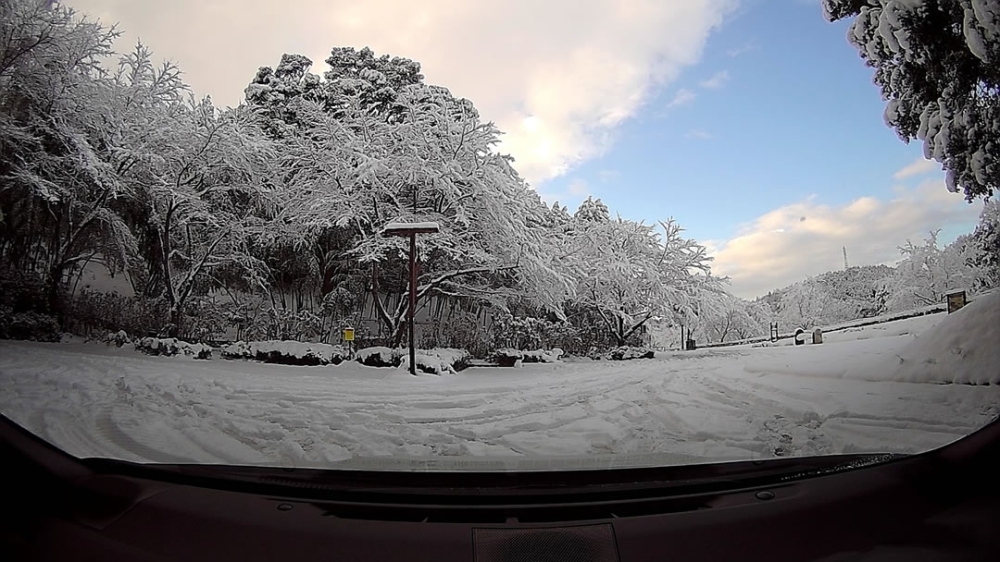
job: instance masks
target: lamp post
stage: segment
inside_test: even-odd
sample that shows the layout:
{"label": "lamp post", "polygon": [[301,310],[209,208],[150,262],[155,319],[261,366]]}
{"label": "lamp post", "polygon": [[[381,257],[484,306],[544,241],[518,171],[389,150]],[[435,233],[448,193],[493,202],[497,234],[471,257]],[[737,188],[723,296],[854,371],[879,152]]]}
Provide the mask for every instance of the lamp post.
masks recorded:
{"label": "lamp post", "polygon": [[415,355],[414,319],[416,304],[416,234],[437,233],[440,229],[438,224],[434,222],[425,222],[421,223],[389,223],[382,232],[382,236],[394,236],[409,237],[410,242],[409,255],[409,296],[408,319],[409,347],[409,366],[411,375],[416,375]]}

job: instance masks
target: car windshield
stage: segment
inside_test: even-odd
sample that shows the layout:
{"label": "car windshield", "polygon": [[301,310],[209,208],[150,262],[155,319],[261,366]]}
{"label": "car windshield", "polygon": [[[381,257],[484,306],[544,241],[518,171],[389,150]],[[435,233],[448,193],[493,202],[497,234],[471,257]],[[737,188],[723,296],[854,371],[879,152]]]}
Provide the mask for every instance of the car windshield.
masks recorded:
{"label": "car windshield", "polygon": [[1000,211],[993,195],[1000,181],[1000,15],[995,2],[940,0],[637,0],[465,2],[225,1],[4,0],[0,5],[0,414],[73,456],[153,463],[380,470],[550,470],[677,465],[866,453],[917,453],[945,446],[994,421],[1000,406]]}

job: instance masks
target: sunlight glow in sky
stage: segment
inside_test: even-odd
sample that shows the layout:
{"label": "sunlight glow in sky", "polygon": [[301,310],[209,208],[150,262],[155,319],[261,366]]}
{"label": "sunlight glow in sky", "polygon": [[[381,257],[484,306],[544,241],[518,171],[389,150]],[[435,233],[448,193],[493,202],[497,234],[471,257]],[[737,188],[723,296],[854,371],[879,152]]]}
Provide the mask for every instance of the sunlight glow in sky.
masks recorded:
{"label": "sunlight glow in sky", "polygon": [[276,0],[67,0],[67,4],[108,24],[119,22],[124,33],[117,50],[126,50],[139,37],[160,57],[175,61],[198,96],[209,94],[218,105],[236,105],[259,66],[275,66],[284,52],[310,56],[315,74],[325,71],[324,59],[332,46],[371,47],[376,53],[407,57],[420,62],[427,81],[474,101],[482,116],[505,131],[502,149],[515,157],[517,169],[545,199],[575,207],[588,196],[598,197],[621,216],[652,223],[672,216],[714,252],[716,274],[732,276],[732,292],[748,298],[843,265],[842,247],[847,247],[853,265],[893,262],[906,238],[920,239],[931,229],[944,228],[944,241],[972,228],[980,208],[945,190],[939,165],[922,159],[920,144],[904,145],[882,121],[883,104],[867,70],[845,38],[847,24],[823,21],[819,1],[789,0],[510,0],[499,10],[495,4],[460,0],[402,1]]}

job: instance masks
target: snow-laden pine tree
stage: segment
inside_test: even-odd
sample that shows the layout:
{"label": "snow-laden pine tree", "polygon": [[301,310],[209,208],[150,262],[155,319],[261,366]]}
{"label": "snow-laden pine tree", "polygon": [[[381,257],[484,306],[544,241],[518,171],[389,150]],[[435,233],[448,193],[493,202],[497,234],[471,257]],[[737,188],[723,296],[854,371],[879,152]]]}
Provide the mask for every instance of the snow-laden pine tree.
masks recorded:
{"label": "snow-laden pine tree", "polygon": [[832,21],[854,17],[846,38],[875,71],[874,79],[887,103],[884,120],[906,141],[917,139],[923,141],[925,157],[941,163],[946,172],[947,187],[953,191],[963,190],[967,199],[990,196],[1000,185],[1000,3],[996,0],[823,0],[826,17]]}

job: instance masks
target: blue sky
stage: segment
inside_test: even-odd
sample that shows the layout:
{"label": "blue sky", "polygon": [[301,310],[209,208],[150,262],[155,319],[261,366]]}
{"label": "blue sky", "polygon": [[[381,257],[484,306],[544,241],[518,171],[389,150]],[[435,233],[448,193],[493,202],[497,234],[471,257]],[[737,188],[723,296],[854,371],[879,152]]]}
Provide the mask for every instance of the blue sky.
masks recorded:
{"label": "blue sky", "polygon": [[376,51],[420,61],[427,82],[448,87],[457,96],[471,98],[484,118],[506,131],[501,149],[516,157],[516,168],[547,201],[557,200],[573,209],[590,194],[624,217],[652,222],[674,216],[715,258],[713,270],[732,279],[731,291],[749,298],[841,266],[845,246],[852,265],[891,263],[899,257],[898,246],[940,228],[945,241],[971,229],[980,208],[945,190],[939,165],[923,161],[921,143],[905,144],[882,122],[883,102],[856,50],[845,41],[849,22],[827,23],[816,0],[508,0],[500,11],[492,3],[457,0],[289,0],[256,2],[251,11],[242,0],[68,0],[69,5],[106,23],[119,23],[125,33],[117,45],[123,51],[139,37],[160,57],[177,62],[196,95],[210,94],[221,105],[235,105],[259,66],[276,64],[283,53],[305,54],[314,61],[313,72],[322,73],[331,46],[370,47]]}
{"label": "blue sky", "polygon": [[[708,42],[702,60],[652,99],[617,132],[614,148],[541,187],[548,199],[560,196],[572,206],[581,198],[562,194],[585,193],[598,197],[624,216],[651,221],[673,215],[698,239],[723,239],[736,233],[737,226],[775,208],[817,194],[821,202],[840,206],[862,196],[890,196],[892,174],[923,155],[919,142],[906,145],[882,121],[884,103],[872,81],[872,73],[845,39],[847,22],[827,23],[817,2],[747,0]],[[683,91],[695,93],[695,99],[672,108],[670,103]],[[583,181],[589,189],[570,187]],[[701,85],[719,75],[727,78]]]}
{"label": "blue sky", "polygon": [[[809,200],[805,212],[816,206],[842,208],[863,197],[889,201],[898,196],[901,188],[935,188],[943,176],[937,164],[922,162],[922,144],[902,142],[883,120],[884,103],[872,79],[872,73],[845,38],[850,22],[826,22],[818,2],[745,0],[708,39],[700,62],[684,70],[676,81],[660,91],[616,131],[612,149],[545,183],[540,190],[548,201],[558,199],[572,206],[591,194],[625,217],[653,222],[673,215],[687,230],[689,236],[716,245],[753,230],[753,221],[773,210]],[[744,296],[752,296],[791,281],[841,266],[844,247],[855,265],[892,261],[907,238],[923,236],[929,229],[942,228],[941,239],[946,242],[973,227],[977,207],[964,204],[960,195],[935,197],[948,204],[952,213],[939,217],[931,216],[883,233],[885,243],[851,248],[850,241],[865,237],[865,224],[856,224],[854,236],[832,237],[824,249],[828,258],[774,279],[775,285],[745,283]],[[911,173],[898,173],[911,164]],[[812,241],[813,250],[823,241]]]}

